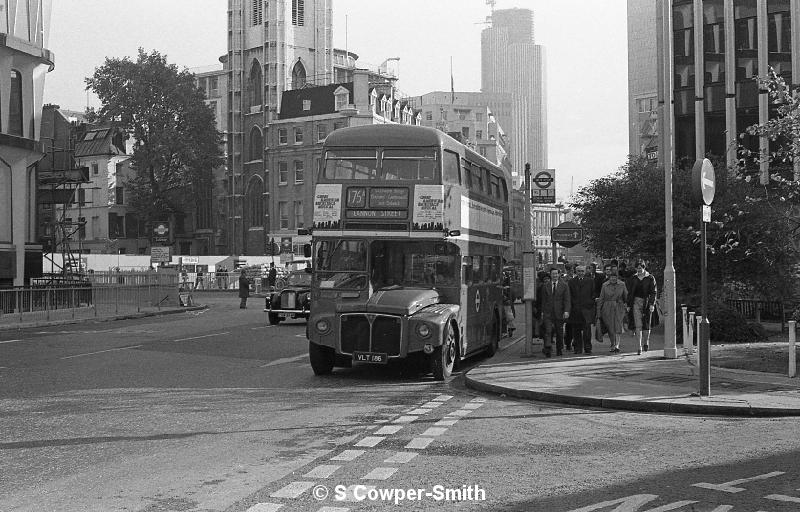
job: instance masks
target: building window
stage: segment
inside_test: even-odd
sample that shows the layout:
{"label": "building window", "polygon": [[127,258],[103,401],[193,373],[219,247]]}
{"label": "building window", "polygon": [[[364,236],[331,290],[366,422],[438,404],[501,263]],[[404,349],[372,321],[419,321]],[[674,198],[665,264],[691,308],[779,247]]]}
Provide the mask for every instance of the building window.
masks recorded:
{"label": "building window", "polygon": [[295,217],[295,229],[299,229],[304,227],[303,202],[301,201],[295,201],[294,205]]}
{"label": "building window", "polygon": [[262,150],[263,146],[261,130],[257,127],[253,127],[250,133],[249,161],[256,161],[262,159]]}
{"label": "building window", "polygon": [[85,195],[86,197],[86,189],[80,188],[78,190],[77,188],[78,204],[80,206],[85,206],[86,202]]}
{"label": "building window", "polygon": [[124,203],[124,191],[123,187],[115,187],[115,204],[119,205],[123,205]]}
{"label": "building window", "polygon": [[469,139],[469,135],[470,131],[469,132],[469,127],[462,127],[462,128],[461,132],[464,139],[467,140]]}
{"label": "building window", "polygon": [[115,213],[108,213],[108,237],[113,239],[122,238],[124,237],[124,217],[120,216]]}
{"label": "building window", "polygon": [[287,138],[287,130],[284,128],[280,128],[278,131],[278,143],[281,145],[285,145],[288,143]]}
{"label": "building window", "polygon": [[303,132],[302,128],[294,128],[294,143],[297,144],[302,144],[303,142]]}
{"label": "building window", "polygon": [[432,121],[433,119],[433,114],[431,111],[427,111],[429,112],[426,112],[426,121]]}
{"label": "building window", "polygon": [[[349,103],[349,91],[341,87],[335,94],[335,110],[338,111],[345,108]],[[341,91],[342,88],[345,91]]]}
{"label": "building window", "polygon": [[22,81],[22,76],[17,70],[11,70],[11,84],[9,98],[9,117],[8,134],[23,137],[23,104]]}
{"label": "building window", "polygon": [[297,159],[294,163],[294,178],[296,184],[302,184],[304,180],[304,162]]}
{"label": "building window", "polygon": [[476,115],[476,121],[479,122],[483,122],[483,113],[481,112],[476,112],[475,117]]}
{"label": "building window", "polygon": [[248,82],[248,96],[249,100],[248,105],[251,107],[262,106],[262,76],[261,67],[258,60],[254,59],[251,65],[250,76]]}
{"label": "building window", "polygon": [[300,89],[306,86],[306,71],[302,63],[298,60],[295,64],[292,70],[292,89]]}
{"label": "building window", "polygon": [[79,217],[78,222],[78,237],[82,240],[86,238],[86,221],[85,217]]}
{"label": "building window", "polygon": [[218,77],[214,76],[209,78],[209,98],[213,98],[218,96]]}
{"label": "building window", "polygon": [[252,26],[257,26],[262,24],[263,18],[263,0],[252,0],[252,17],[251,15]]}
{"label": "building window", "polygon": [[304,0],[292,0],[292,24],[296,26],[304,26]]}
{"label": "building window", "polygon": [[280,229],[289,229],[289,224],[288,203],[285,201],[279,201],[279,211]]}
{"label": "building window", "polygon": [[251,180],[247,196],[247,209],[248,213],[247,218],[250,227],[264,225],[264,212],[263,189],[263,182],[259,178],[254,176]]}
{"label": "building window", "polygon": [[326,139],[327,135],[327,125],[322,123],[321,123],[317,125],[317,140],[318,142],[322,142]]}
{"label": "building window", "polygon": [[97,163],[92,163],[91,166],[92,171],[92,175],[98,175],[99,173],[99,167]]}
{"label": "building window", "polygon": [[482,130],[477,130],[476,133],[475,137],[479,140],[483,138],[483,135]]}
{"label": "building window", "polygon": [[279,185],[286,185],[288,182],[288,167],[287,162],[278,162],[279,172]]}

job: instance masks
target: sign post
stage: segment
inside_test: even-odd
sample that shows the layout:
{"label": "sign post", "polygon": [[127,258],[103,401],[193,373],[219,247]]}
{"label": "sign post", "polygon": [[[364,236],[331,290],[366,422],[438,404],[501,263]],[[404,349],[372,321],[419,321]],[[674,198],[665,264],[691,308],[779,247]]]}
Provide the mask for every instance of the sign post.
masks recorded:
{"label": "sign post", "polygon": [[693,169],[693,194],[696,203],[701,204],[701,311],[702,319],[699,326],[700,334],[698,349],[700,371],[699,375],[700,379],[699,392],[700,396],[710,396],[710,324],[707,314],[707,224],[711,219],[711,205],[714,198],[716,185],[715,180],[715,170],[709,159],[696,160]]}

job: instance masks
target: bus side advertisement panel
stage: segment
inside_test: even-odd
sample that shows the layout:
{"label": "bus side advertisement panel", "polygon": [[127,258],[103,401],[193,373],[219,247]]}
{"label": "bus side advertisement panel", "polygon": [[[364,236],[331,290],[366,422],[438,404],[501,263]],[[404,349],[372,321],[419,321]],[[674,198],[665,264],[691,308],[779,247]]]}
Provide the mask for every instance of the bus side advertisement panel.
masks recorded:
{"label": "bus side advertisement panel", "polygon": [[315,191],[313,213],[313,227],[323,229],[339,229],[341,225],[342,193],[342,184],[316,184]]}
{"label": "bus side advertisement panel", "polygon": [[500,210],[487,205],[483,203],[469,198],[462,195],[461,200],[461,228],[465,230],[478,231],[498,235],[502,235],[503,229],[503,212]]}
{"label": "bus side advertisement panel", "polygon": [[417,230],[436,231],[442,231],[444,228],[444,187],[441,185],[415,185],[414,190],[413,219],[413,229]]}

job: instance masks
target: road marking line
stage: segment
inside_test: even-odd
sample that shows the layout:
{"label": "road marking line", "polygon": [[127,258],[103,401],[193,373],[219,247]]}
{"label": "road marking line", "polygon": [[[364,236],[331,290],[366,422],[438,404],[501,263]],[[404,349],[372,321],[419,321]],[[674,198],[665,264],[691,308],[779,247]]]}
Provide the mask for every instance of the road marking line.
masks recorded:
{"label": "road marking line", "polygon": [[411,449],[424,449],[435,439],[431,438],[416,437],[411,440],[404,448]]}
{"label": "road marking line", "polygon": [[486,398],[482,397],[476,397],[469,401],[472,402],[478,402],[482,403],[486,402]]}
{"label": "road marking line", "polygon": [[363,439],[354,445],[358,447],[374,447],[386,438],[384,437],[368,436]]}
{"label": "road marking line", "polygon": [[24,341],[21,339],[16,339],[12,340],[0,341],[0,344],[3,344],[17,342]]}
{"label": "road marking line", "polygon": [[304,338],[306,338],[306,335],[304,334],[298,334],[296,335],[295,336],[295,337]]}
{"label": "road marking line", "polygon": [[379,480],[385,480],[391,477],[398,469],[393,467],[377,467],[371,471],[366,475],[362,477],[362,479]]}
{"label": "road marking line", "polygon": [[306,478],[329,478],[334,472],[338,470],[341,466],[337,465],[319,465],[314,468],[304,475],[302,475]]}
{"label": "road marking line", "polygon": [[410,413],[408,414],[415,415],[419,415],[426,414],[431,411],[431,409],[425,408],[418,408],[408,412]]}
{"label": "road marking line", "polygon": [[317,512],[349,512],[350,510],[349,508],[339,507],[324,506],[317,510]]}
{"label": "road marking line", "polygon": [[275,360],[260,366],[261,368],[278,365],[296,361],[309,358],[307,354],[303,354],[287,358],[283,358]]}
{"label": "road marking line", "polygon": [[425,432],[420,435],[425,436],[438,436],[444,434],[447,430],[447,428],[437,427],[429,427]]}
{"label": "road marking line", "polygon": [[443,402],[435,402],[431,401],[433,402],[428,402],[426,403],[421,405],[420,407],[425,408],[435,408],[441,406]]}
{"label": "road marking line", "polygon": [[417,416],[403,415],[393,421],[393,423],[410,423],[417,419],[418,419],[419,416]]}
{"label": "road marking line", "polygon": [[792,496],[775,494],[771,494],[764,497],[766,499],[777,501],[787,502],[800,503],[800,498]]}
{"label": "road marking line", "polygon": [[270,495],[273,498],[296,498],[309,489],[314,485],[314,482],[304,481],[294,481]]}
{"label": "road marking line", "polygon": [[449,400],[454,397],[450,395],[438,395],[438,396],[432,399],[432,401],[444,402],[445,401]]}
{"label": "road marking line", "polygon": [[735,485],[759,480],[763,480],[785,474],[785,472],[776,471],[770,473],[759,475],[752,477],[735,480],[718,484],[713,484],[704,482],[700,483],[692,484],[692,486],[729,493],[736,493],[747,490],[745,488],[737,487]]}
{"label": "road marking line", "polygon": [[330,460],[341,461],[351,461],[365,453],[365,450],[344,450],[339,454],[331,458]]}
{"label": "road marking line", "polygon": [[127,350],[141,347],[143,345],[134,345],[136,346],[123,347],[93,352],[62,357],[60,358],[61,360],[80,357],[85,356],[115,351]]}
{"label": "road marking line", "polygon": [[223,332],[221,333],[216,333],[198,336],[179,339],[171,340],[174,342],[193,340],[198,339],[229,334],[231,333],[229,332]]}
{"label": "road marking line", "polygon": [[251,327],[251,330],[256,330],[265,329],[268,327],[266,326],[260,326],[258,327]]}
{"label": "road marking line", "polygon": [[390,435],[396,433],[404,427],[397,425],[392,426],[384,426],[375,432],[376,435]]}
{"label": "road marking line", "polygon": [[406,463],[410,461],[415,458],[419,454],[416,452],[397,452],[396,454],[384,460],[385,463]]}
{"label": "road marking line", "polygon": [[434,423],[435,426],[453,426],[458,420],[458,418],[454,418],[450,419],[445,418]]}
{"label": "road marking line", "polygon": [[467,415],[471,413],[472,411],[468,409],[459,409],[448,414],[448,416],[460,416],[462,417]]}
{"label": "road marking line", "polygon": [[462,409],[466,409],[473,410],[480,408],[483,404],[484,403],[467,403],[462,406]]}
{"label": "road marking line", "polygon": [[254,505],[247,509],[246,512],[277,512],[284,505],[280,504],[260,503],[255,505]]}

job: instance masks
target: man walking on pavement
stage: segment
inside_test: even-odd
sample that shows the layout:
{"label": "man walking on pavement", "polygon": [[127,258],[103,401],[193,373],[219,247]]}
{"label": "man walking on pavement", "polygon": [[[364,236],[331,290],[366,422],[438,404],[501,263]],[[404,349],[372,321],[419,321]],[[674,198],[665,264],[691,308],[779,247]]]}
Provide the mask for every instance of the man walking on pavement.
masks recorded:
{"label": "man walking on pavement", "polygon": [[592,334],[592,327],[595,319],[596,305],[595,283],[592,268],[581,265],[577,267],[577,276],[569,281],[569,287],[571,302],[571,311],[569,322],[571,326],[573,336],[574,354],[584,353],[591,354],[592,348],[591,340]]}
{"label": "man walking on pavement", "polygon": [[570,313],[571,301],[569,288],[564,281],[560,279],[560,272],[557,267],[550,270],[551,283],[542,289],[542,317],[544,328],[544,347],[543,352],[547,358],[552,356],[552,340],[554,329],[556,340],[556,349],[558,357],[563,355],[564,330],[564,323],[569,317]]}

